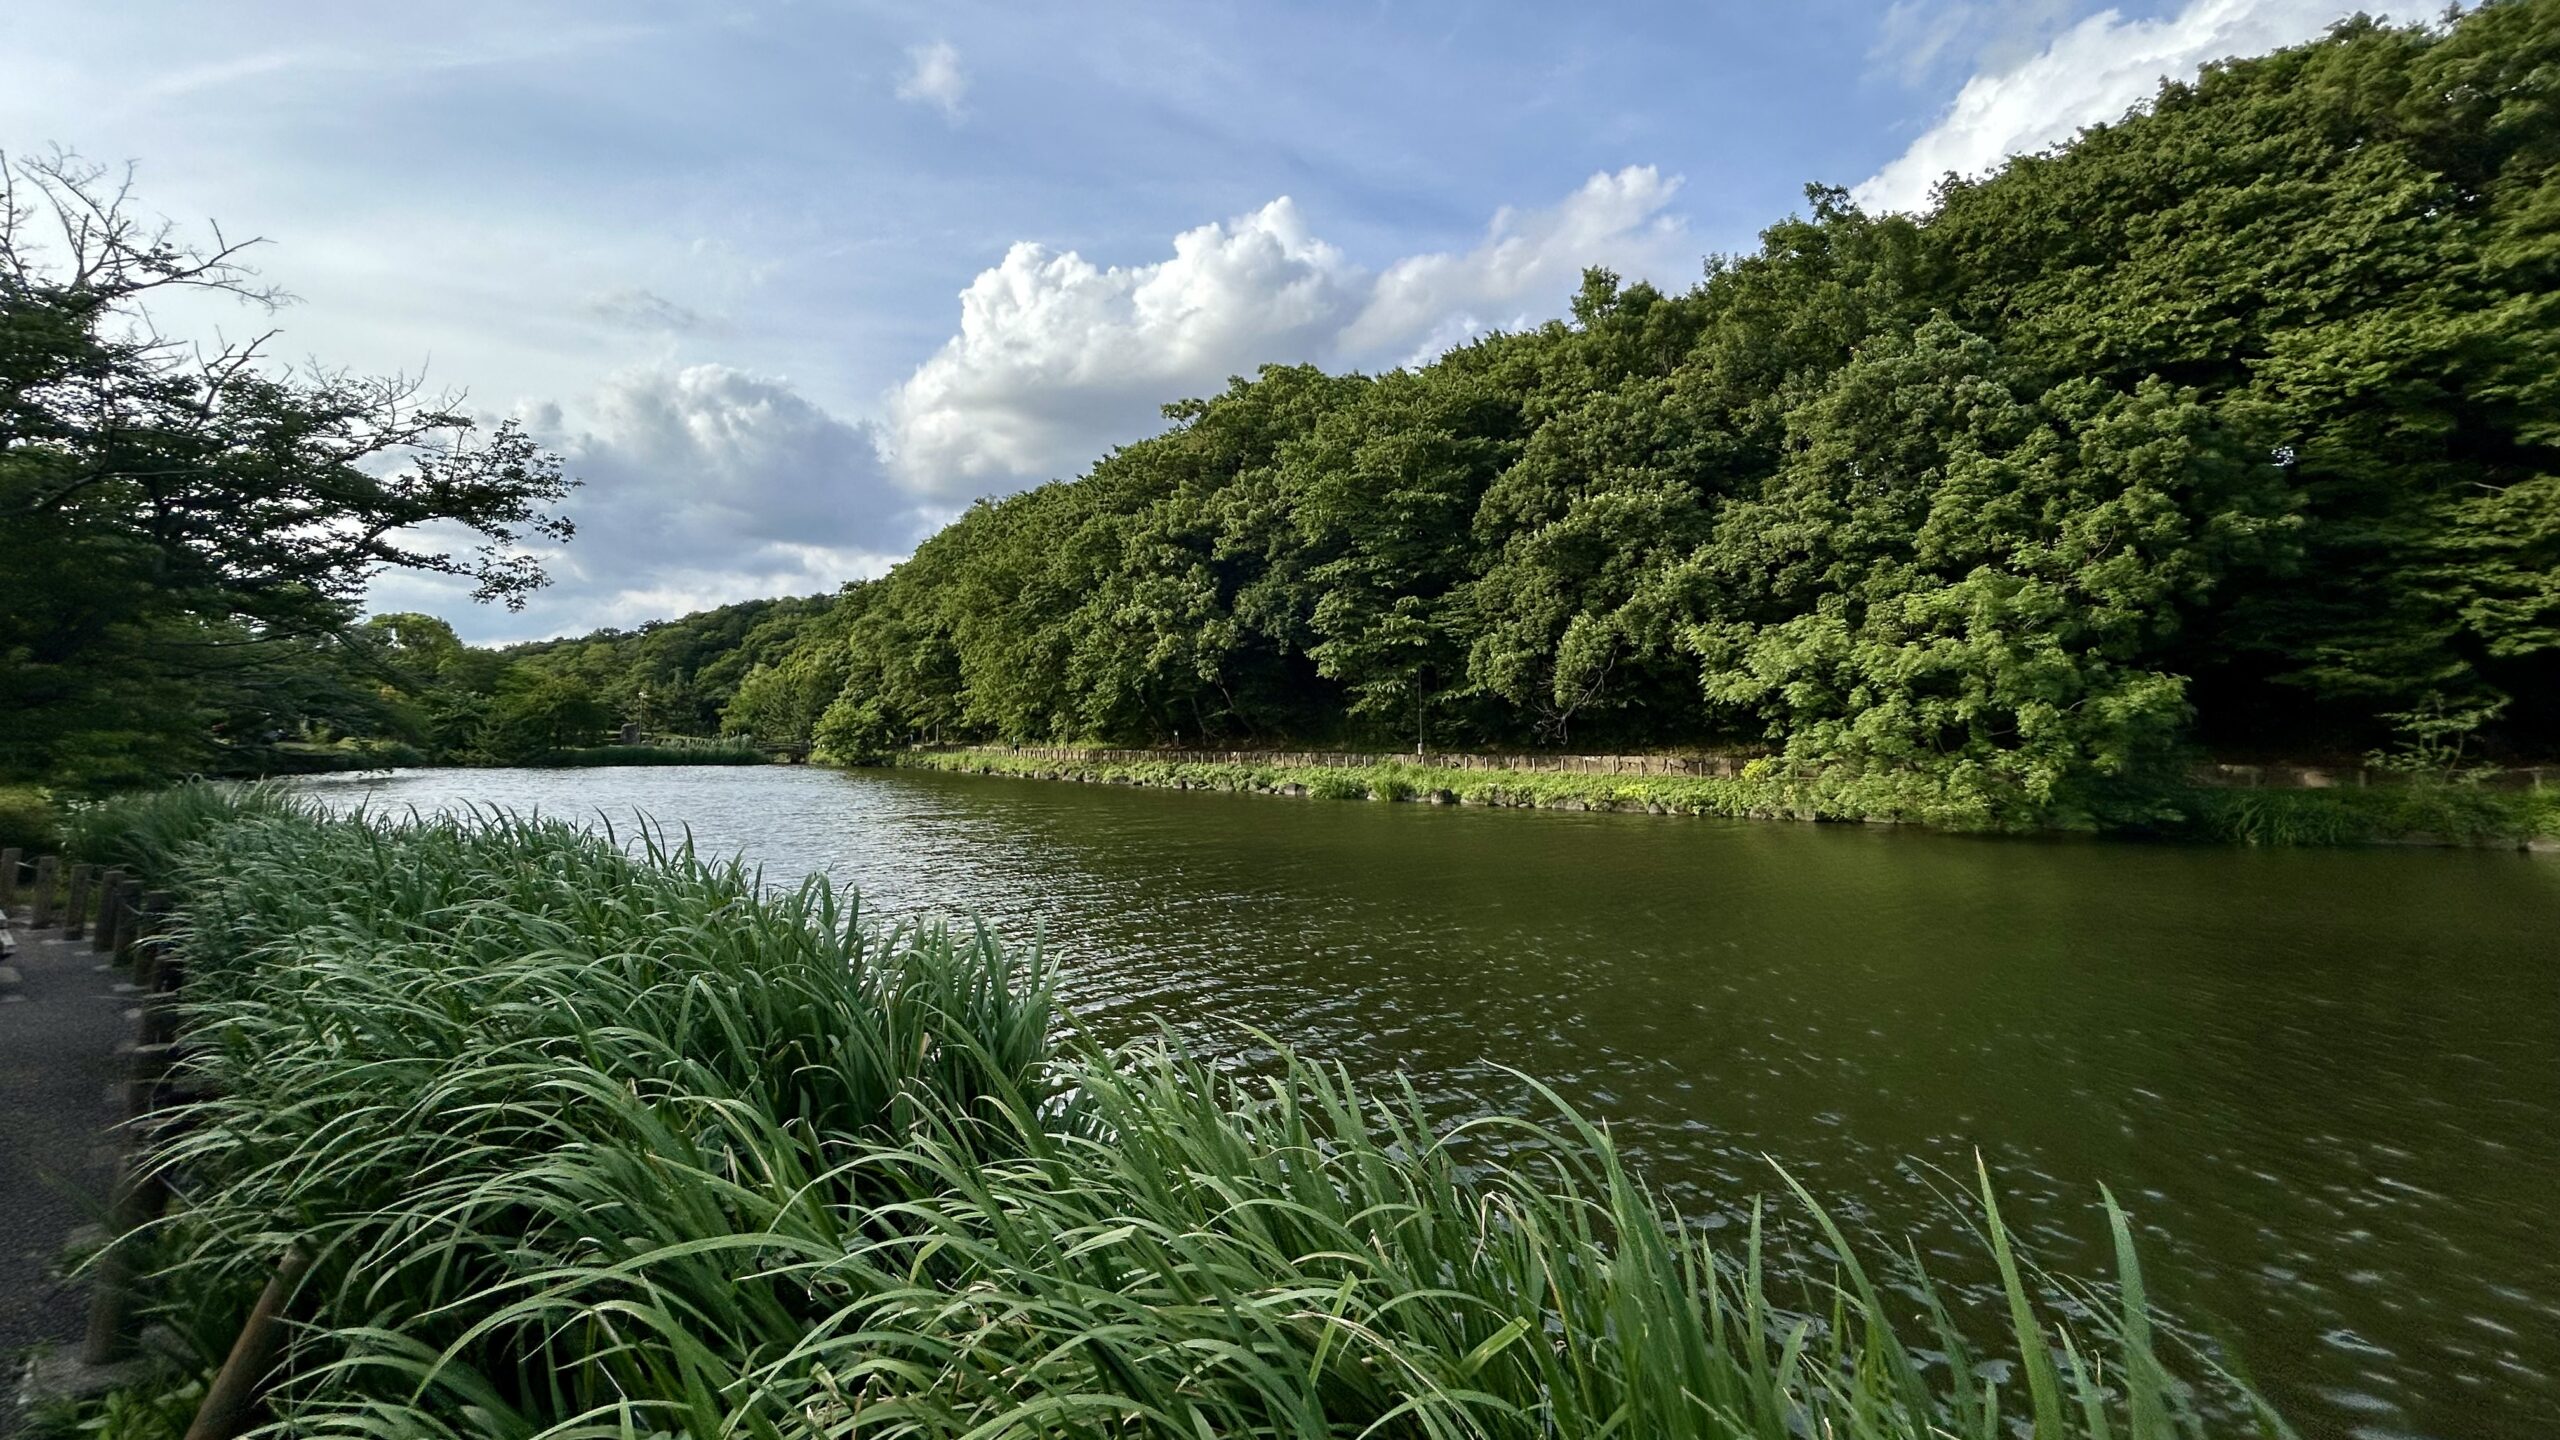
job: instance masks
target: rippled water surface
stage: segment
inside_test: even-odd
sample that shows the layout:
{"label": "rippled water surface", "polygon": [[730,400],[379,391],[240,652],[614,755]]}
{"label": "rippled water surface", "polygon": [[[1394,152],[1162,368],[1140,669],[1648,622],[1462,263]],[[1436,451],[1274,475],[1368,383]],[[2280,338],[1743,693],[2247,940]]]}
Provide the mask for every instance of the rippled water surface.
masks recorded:
{"label": "rippled water surface", "polygon": [[858,887],[881,918],[980,915],[1013,938],[1044,938],[1072,1006],[1107,1034],[1163,1024],[1230,1055],[1254,1026],[1369,1078],[1400,1071],[1450,1112],[1521,1104],[1520,1069],[1604,1119],[1672,1202],[1711,1225],[1775,1186],[1772,1159],[1859,1220],[1937,1251],[1960,1248],[1939,1188],[1982,1154],[2040,1255],[2061,1270],[2102,1271],[2099,1186],[2110,1185],[2139,1221],[2153,1286],[2174,1311],[2227,1341],[2307,1435],[2535,1436],[2560,1425],[2560,861],[2509,854],[2404,850],[2282,853],[2083,842],[1997,842],[1889,830],[1234,797],[902,772],[675,768],[572,771],[425,771],[312,783],[333,802],[442,808],[468,802],[688,826],[707,849],[744,851],[778,880],[816,871]]}

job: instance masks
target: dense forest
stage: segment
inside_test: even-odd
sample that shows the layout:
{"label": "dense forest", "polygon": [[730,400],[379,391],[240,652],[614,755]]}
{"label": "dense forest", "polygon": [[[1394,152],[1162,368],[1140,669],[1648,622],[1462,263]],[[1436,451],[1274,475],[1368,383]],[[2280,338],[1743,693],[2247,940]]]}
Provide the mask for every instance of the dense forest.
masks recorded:
{"label": "dense forest", "polygon": [[1925,216],[1867,215],[1833,188],[1678,296],[1592,273],[1564,321],[1471,344],[1424,368],[1366,377],[1279,366],[1168,410],[1168,431],[1115,452],[1081,479],[978,505],[883,580],[850,587],[802,645],[748,673],[739,701],[850,756],[919,737],[1128,741],[1342,739],[1403,747],[1762,745],[1878,812],[1957,816],[2124,806],[2191,752],[2546,752],[2560,705],[2560,4],[2491,4],[2439,27],[2350,22],[2319,43],[2214,68],[2122,120],[1976,181],[1949,179]]}
{"label": "dense forest", "polygon": [[1948,177],[1926,214],[1870,215],[1833,187],[1679,294],[1591,272],[1564,319],[1377,376],[1280,365],[1167,409],[1168,429],[1101,458],[1083,477],[978,504],[885,577],[815,599],[755,603],[623,632],[483,653],[421,615],[301,630],[304,682],[258,696],[266,736],[363,737],[449,759],[523,758],[619,729],[737,736],[853,760],[917,740],[1757,749],[1844,811],[1954,821],[2133,816],[2193,755],[2367,756],[2437,768],[2550,752],[2560,701],[2560,2],[2508,0],[2427,26],[2351,21],[2312,45],[2214,67],[2123,118],[1979,179]]}

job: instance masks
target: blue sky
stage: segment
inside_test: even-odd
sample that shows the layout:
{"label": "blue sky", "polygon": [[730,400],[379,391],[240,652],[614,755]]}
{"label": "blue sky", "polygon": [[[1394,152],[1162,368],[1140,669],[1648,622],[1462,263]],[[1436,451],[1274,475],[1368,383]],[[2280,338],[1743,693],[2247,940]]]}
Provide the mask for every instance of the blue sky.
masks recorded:
{"label": "blue sky", "polygon": [[[522,417],[588,482],[571,507],[582,535],[551,564],[558,582],[520,616],[475,608],[436,584],[393,578],[376,587],[377,607],[434,609],[482,641],[580,631],[877,574],[969,499],[1077,473],[1108,446],[1154,430],[1156,407],[1268,360],[1380,368],[1424,358],[1471,334],[1557,314],[1585,263],[1685,286],[1706,253],[1743,249],[1814,180],[1854,186],[1872,207],[1917,208],[1936,173],[1977,169],[2120,112],[2168,74],[2309,37],[2355,7],[2330,0],[1926,0],[1655,4],[782,3],[342,6],[18,0],[0,67],[0,148],[136,161],[143,200],[175,218],[268,237],[260,269],[294,294],[275,353],[372,371],[424,371],[487,417]],[[242,333],[265,317],[190,307],[164,324]]]}

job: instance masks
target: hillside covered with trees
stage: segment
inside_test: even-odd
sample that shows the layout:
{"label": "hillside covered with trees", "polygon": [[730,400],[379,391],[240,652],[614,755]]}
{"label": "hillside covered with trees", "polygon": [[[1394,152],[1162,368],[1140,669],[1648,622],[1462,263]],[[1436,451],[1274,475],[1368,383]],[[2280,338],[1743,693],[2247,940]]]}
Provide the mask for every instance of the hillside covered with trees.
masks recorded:
{"label": "hillside covered with trees", "polygon": [[[637,629],[484,653],[429,616],[349,621],[342,575],[399,559],[349,556],[318,591],[254,573],[182,616],[106,626],[97,644],[192,647],[228,625],[268,662],[222,696],[157,668],[45,659],[74,631],[27,610],[14,686],[89,685],[47,715],[181,713],[134,686],[177,687],[235,761],[290,735],[444,760],[525,759],[621,730],[732,736],[854,760],[914,741],[1757,750],[1816,790],[1827,811],[1966,823],[2138,820],[2192,756],[2394,756],[2437,767],[2552,752],[2560,690],[2560,2],[2506,0],[2433,25],[2344,24],[2319,43],[2215,67],[2115,123],[1977,180],[1948,179],[1927,214],[1871,215],[1834,187],[1676,295],[1593,271],[1563,319],[1378,376],[1278,365],[1166,410],[1169,426],[1067,480],[975,506],[885,577],[814,599],[755,602]],[[510,434],[475,460],[489,530],[520,531],[558,491],[547,461]],[[119,577],[34,532],[5,557],[17,593]],[[102,747],[17,738],[15,769]],[[133,736],[91,769],[121,773],[166,736]],[[326,396],[240,391],[234,404],[309,405]]]}
{"label": "hillside covered with trees", "polygon": [[2317,44],[2217,67],[2123,120],[1977,181],[1950,180],[1927,215],[1867,215],[1834,188],[1677,296],[1592,273],[1564,321],[1471,344],[1424,368],[1369,377],[1276,366],[1168,410],[1170,429],[1103,458],[1085,477],[976,506],[882,581],[850,586],[803,643],[747,672],[731,721],[801,731],[848,757],[921,738],[1131,742],[1334,740],[1406,747],[1762,745],[1871,812],[1958,819],[2121,810],[2197,747],[2227,752],[2546,752],[2560,705],[2560,4],[2495,3],[2436,28],[2352,22]]}

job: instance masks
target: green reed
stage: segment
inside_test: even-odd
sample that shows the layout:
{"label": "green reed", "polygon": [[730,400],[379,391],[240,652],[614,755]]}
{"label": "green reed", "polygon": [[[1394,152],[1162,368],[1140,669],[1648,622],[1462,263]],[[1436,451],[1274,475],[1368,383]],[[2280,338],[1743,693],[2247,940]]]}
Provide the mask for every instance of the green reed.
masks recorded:
{"label": "green reed", "polygon": [[[186,1200],[147,1241],[163,1312],[211,1358],[286,1244],[316,1258],[289,1311],[300,1324],[270,1403],[293,1435],[1077,1437],[2161,1437],[2205,1434],[2204,1395],[2239,1396],[2201,1356],[2162,1357],[2121,1216],[2117,1283],[2058,1318],[1983,1191],[1977,1221],[2008,1295],[2009,1334],[1982,1345],[1909,1260],[1871,1261],[1803,1194],[1791,1200],[1831,1257],[1818,1275],[1773,1264],[1758,1221],[1731,1247],[1671,1220],[1601,1131],[1545,1092],[1538,1114],[1436,1126],[1408,1088],[1374,1092],[1283,1049],[1265,1074],[1225,1073],[1162,1041],[1110,1050],[1080,1034],[1052,1001],[1043,960],[977,930],[873,929],[850,899],[817,880],[779,889],[655,832],[617,838],[498,815],[402,824],[263,813],[222,825],[186,851],[180,939],[189,963],[194,1065],[218,1088],[154,1154]],[[2245,1397],[2216,1415],[2282,1427]]]}
{"label": "green reed", "polygon": [[72,809],[62,823],[66,847],[74,859],[122,867],[157,883],[174,877],[178,857],[226,825],[251,816],[297,814],[305,807],[286,787],[270,782],[234,782],[197,779],[160,790],[116,795]]}

